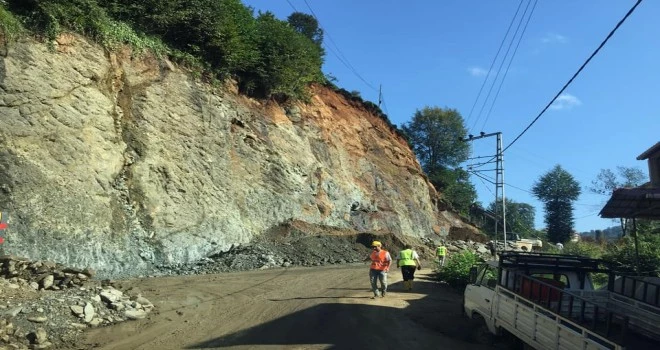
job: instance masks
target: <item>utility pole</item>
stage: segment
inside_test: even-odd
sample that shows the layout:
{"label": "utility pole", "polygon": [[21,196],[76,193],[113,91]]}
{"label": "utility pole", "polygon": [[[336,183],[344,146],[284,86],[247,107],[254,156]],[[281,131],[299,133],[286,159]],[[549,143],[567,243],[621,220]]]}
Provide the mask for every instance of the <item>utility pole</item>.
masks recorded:
{"label": "utility pole", "polygon": [[[507,246],[506,227],[506,208],[504,182],[504,170],[502,144],[502,132],[488,133],[481,132],[479,136],[470,135],[466,138],[460,141],[472,141],[483,138],[492,136],[496,136],[496,154],[493,158],[496,160],[495,193],[495,240],[495,244],[497,244],[498,225],[499,221],[497,218],[500,212],[499,207],[501,204],[502,209],[503,239],[505,250]],[[500,198],[500,190],[501,192],[501,201]]]}
{"label": "utility pole", "polygon": [[[504,249],[505,251],[507,246],[506,227],[506,204],[505,200],[504,177],[503,155],[502,150],[502,135],[500,131],[496,133],[497,138],[496,163],[496,191],[495,189],[496,204],[498,199],[499,189],[501,189],[502,197],[501,203],[502,207],[503,238],[504,244]],[[495,235],[497,238],[497,220],[495,226]]]}
{"label": "utility pole", "polygon": [[378,107],[380,107],[382,102],[382,84],[380,84],[379,87],[378,103]]}

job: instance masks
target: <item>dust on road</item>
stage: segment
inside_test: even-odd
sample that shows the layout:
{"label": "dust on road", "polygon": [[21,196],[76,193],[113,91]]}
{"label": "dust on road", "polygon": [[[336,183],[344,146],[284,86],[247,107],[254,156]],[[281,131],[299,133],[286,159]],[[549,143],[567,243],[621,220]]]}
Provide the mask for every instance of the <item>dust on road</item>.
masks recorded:
{"label": "dust on road", "polygon": [[370,347],[420,349],[496,349],[492,346],[468,342],[476,324],[461,314],[461,295],[430,278],[431,270],[420,270],[413,292],[403,292],[401,286],[401,276],[399,270],[390,272],[390,291],[385,298],[370,299],[367,265],[354,266],[281,269],[210,275],[140,279],[120,282],[124,288],[139,288],[156,306],[156,311],[147,319],[87,331],[82,347],[100,349],[211,349],[219,348],[240,349],[357,349]]}

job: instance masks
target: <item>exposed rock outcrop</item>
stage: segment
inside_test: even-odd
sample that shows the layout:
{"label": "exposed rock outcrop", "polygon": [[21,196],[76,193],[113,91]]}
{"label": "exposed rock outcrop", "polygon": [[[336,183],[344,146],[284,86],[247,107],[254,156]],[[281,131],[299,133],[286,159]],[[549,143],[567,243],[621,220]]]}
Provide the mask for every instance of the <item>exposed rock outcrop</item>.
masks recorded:
{"label": "exposed rock outcrop", "polygon": [[437,208],[438,195],[428,182],[408,145],[381,120],[331,90],[316,86],[311,101],[284,106],[252,100],[199,82],[170,63],[147,55],[132,55],[130,51],[110,53],[83,39],[70,36],[58,42],[56,51],[28,39],[10,45],[6,57],[0,58],[0,208],[10,212],[10,229],[6,231],[5,253],[58,262],[68,266],[91,267],[102,276],[134,275],[150,271],[154,265],[190,263],[230,249],[233,245],[246,243],[289,220],[361,232],[394,233],[414,236],[447,235],[453,227],[471,229],[452,214]]}

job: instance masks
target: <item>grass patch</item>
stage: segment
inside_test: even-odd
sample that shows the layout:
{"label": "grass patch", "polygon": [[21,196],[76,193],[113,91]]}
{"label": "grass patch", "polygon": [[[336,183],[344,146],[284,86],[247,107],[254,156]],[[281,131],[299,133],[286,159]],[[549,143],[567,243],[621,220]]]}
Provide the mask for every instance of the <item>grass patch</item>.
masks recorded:
{"label": "grass patch", "polygon": [[5,42],[14,40],[21,35],[25,33],[25,30],[20,20],[9,11],[7,9],[4,4],[0,4],[0,30]]}

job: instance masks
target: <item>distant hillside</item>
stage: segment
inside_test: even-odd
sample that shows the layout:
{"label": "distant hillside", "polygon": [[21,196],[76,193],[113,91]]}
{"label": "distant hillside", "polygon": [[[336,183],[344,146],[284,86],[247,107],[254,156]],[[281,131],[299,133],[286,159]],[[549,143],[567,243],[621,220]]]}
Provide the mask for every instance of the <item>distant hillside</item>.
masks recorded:
{"label": "distant hillside", "polygon": [[[604,238],[609,241],[619,239],[622,235],[622,231],[621,227],[617,225],[617,226],[608,227],[608,228],[601,230]],[[582,232],[579,234],[583,237],[590,237],[594,239],[596,239],[596,231],[598,230],[593,230],[586,232]]]}

